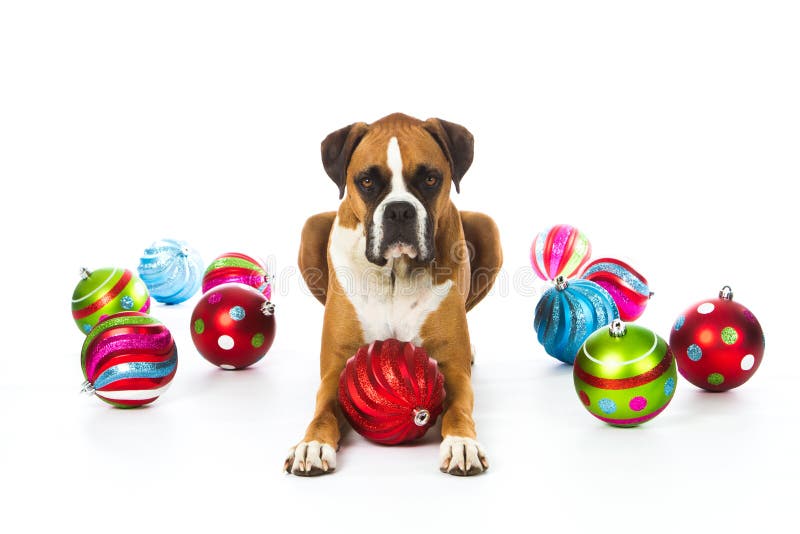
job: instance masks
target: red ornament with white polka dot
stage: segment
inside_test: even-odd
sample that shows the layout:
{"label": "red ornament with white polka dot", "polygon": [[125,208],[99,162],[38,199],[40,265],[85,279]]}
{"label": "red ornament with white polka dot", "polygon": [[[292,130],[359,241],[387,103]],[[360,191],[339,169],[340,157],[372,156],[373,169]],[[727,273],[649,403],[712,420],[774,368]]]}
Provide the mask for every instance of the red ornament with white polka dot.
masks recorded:
{"label": "red ornament with white polka dot", "polygon": [[197,349],[204,358],[213,364],[228,370],[245,368],[259,361],[267,352],[273,343],[275,331],[274,305],[260,292],[253,288],[240,284],[231,283],[221,285],[211,289],[200,299],[193,312],[191,319],[191,332],[193,341]]}
{"label": "red ornament with white polka dot", "polygon": [[733,292],[728,285],[719,292],[719,298],[700,301],[686,310],[675,322],[670,335],[670,347],[675,355],[679,371],[688,381],[701,388],[716,392],[725,391],[742,385],[756,372],[762,360],[765,344],[763,332],[758,320],[747,308],[733,300]]}

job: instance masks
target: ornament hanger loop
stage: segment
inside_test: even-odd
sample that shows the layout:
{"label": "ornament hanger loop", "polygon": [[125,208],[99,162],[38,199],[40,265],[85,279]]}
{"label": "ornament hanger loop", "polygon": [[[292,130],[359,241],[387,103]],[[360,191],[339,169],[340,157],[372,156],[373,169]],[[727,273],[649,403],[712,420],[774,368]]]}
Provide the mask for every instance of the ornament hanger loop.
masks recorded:
{"label": "ornament hanger loop", "polygon": [[80,271],[80,275],[82,280],[87,280],[90,276],[92,273],[87,269],[81,266]]}
{"label": "ornament hanger loop", "polygon": [[84,393],[91,394],[95,392],[95,389],[93,385],[87,380],[88,381],[84,381],[81,387],[80,393]]}
{"label": "ornament hanger loop", "polygon": [[430,418],[430,414],[428,410],[424,409],[414,409],[414,421],[415,425],[420,427],[425,426],[428,422]]}
{"label": "ornament hanger loop", "polygon": [[621,337],[625,335],[627,330],[625,323],[619,319],[614,319],[609,326],[609,334],[613,337]]}
{"label": "ornament hanger loop", "polygon": [[719,293],[719,298],[725,300],[733,300],[733,292],[731,287],[727,285],[726,285],[724,286],[723,286]]}

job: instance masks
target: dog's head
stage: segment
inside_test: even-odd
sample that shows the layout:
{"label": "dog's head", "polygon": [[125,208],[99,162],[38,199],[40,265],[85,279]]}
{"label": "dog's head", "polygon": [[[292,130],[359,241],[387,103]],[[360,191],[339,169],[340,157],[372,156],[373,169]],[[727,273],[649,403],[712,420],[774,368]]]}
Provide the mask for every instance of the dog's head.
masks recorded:
{"label": "dog's head", "polygon": [[347,193],[346,200],[366,230],[366,256],[369,261],[384,266],[389,259],[405,255],[419,262],[428,263],[434,259],[433,239],[439,215],[449,206],[450,181],[458,192],[461,179],[473,161],[473,137],[464,126],[433,118],[423,121],[401,114],[393,114],[372,124],[355,123],[327,135],[321,146],[323,164],[327,173],[339,188],[341,198]]}

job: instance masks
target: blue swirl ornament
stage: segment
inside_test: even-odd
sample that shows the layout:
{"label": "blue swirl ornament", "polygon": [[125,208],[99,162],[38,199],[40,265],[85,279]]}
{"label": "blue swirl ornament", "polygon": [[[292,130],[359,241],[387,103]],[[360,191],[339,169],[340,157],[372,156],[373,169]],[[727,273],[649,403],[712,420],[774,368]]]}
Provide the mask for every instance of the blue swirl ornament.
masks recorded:
{"label": "blue swirl ornament", "polygon": [[589,280],[578,279],[567,282],[562,275],[555,280],[555,286],[545,292],[536,307],[534,325],[538,340],[544,347],[548,354],[565,363],[572,365],[582,344],[596,330],[611,323],[615,319],[619,318],[618,308],[611,296],[603,287]]}
{"label": "blue swirl ornament", "polygon": [[172,239],[163,239],[155,242],[145,250],[140,259],[138,270],[140,277],[148,288],[152,297],[159,302],[166,304],[177,304],[185,301],[195,294],[201,286],[204,269],[202,260],[197,252],[188,246],[186,242]]}

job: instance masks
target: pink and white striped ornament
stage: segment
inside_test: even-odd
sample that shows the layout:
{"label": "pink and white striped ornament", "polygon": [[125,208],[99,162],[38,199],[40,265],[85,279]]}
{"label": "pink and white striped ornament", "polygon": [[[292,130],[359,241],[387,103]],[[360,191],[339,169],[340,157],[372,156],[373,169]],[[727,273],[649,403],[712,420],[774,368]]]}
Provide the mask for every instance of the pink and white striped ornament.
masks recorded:
{"label": "pink and white striped ornament", "polygon": [[583,265],[588,262],[591,252],[591,245],[587,237],[575,227],[564,224],[559,224],[548,228],[537,235],[532,243],[530,255],[531,262],[534,272],[542,279],[548,281],[555,280],[559,275],[569,278],[577,275]]}

